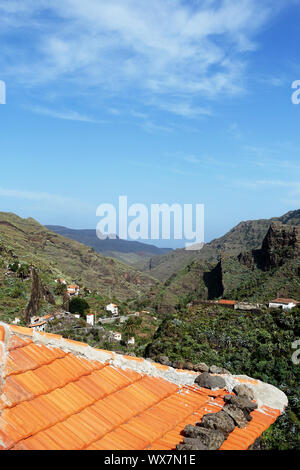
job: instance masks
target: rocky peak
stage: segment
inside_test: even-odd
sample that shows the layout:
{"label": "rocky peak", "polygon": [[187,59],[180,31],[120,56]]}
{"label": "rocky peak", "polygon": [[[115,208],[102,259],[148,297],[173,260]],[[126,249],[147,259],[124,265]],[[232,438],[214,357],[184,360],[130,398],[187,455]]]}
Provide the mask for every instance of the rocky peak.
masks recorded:
{"label": "rocky peak", "polygon": [[266,236],[263,241],[261,250],[255,250],[253,253],[257,266],[264,270],[269,270],[273,268],[282,266],[287,259],[294,259],[300,256],[300,228],[296,226],[284,225],[278,222],[271,224]]}

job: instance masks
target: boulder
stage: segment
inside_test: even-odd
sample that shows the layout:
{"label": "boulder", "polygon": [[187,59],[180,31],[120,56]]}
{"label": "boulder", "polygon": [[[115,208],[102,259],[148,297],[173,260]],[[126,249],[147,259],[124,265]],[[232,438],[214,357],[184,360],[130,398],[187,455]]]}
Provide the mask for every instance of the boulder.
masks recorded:
{"label": "boulder", "polygon": [[198,427],[214,430],[221,432],[226,439],[230,433],[234,430],[235,426],[234,420],[223,410],[216,413],[210,413],[205,415],[202,419],[201,423],[197,423]]}
{"label": "boulder", "polygon": [[189,370],[193,370],[194,368],[194,367],[193,363],[189,362],[187,362],[184,366],[185,369]]}
{"label": "boulder", "polygon": [[219,367],[215,365],[213,365],[209,368],[209,372],[214,374],[218,374],[231,375],[231,374],[227,369]]}
{"label": "boulder", "polygon": [[159,356],[158,358],[158,362],[162,364],[167,366],[171,366],[172,364],[168,357],[166,356]]}
{"label": "boulder", "polygon": [[223,411],[227,413],[233,420],[236,426],[240,428],[245,428],[248,424],[248,420],[243,410],[234,405],[228,404],[227,404],[223,407]]}
{"label": "boulder", "polygon": [[255,398],[254,391],[248,386],[244,384],[239,384],[241,385],[236,385],[233,390],[233,391],[237,396],[246,398],[250,400],[254,400]]}
{"label": "boulder", "polygon": [[223,378],[218,376],[214,376],[206,372],[204,372],[195,379],[195,383],[199,385],[201,387],[213,390],[225,388],[226,384],[224,379]]}
{"label": "boulder", "polygon": [[183,361],[174,361],[176,362],[172,363],[172,367],[176,369],[184,369],[184,365],[185,365]]}
{"label": "boulder", "polygon": [[204,363],[199,363],[194,366],[194,371],[199,372],[209,372],[209,367]]}
{"label": "boulder", "polygon": [[183,444],[179,444],[176,446],[176,450],[181,451],[187,451],[204,450],[208,450],[207,446],[206,446],[198,439],[189,438],[185,438]]}
{"label": "boulder", "polygon": [[253,402],[246,398],[237,396],[229,395],[225,395],[224,399],[226,403],[228,403],[234,405],[243,410],[245,410],[250,413],[252,411],[256,409],[257,409],[257,403]]}
{"label": "boulder", "polygon": [[221,446],[225,439],[224,434],[218,430],[204,428],[199,426],[187,425],[184,430],[184,434],[185,436],[184,440],[184,444],[189,443],[188,439],[195,439],[201,442],[202,445],[207,447],[208,450],[217,450]]}

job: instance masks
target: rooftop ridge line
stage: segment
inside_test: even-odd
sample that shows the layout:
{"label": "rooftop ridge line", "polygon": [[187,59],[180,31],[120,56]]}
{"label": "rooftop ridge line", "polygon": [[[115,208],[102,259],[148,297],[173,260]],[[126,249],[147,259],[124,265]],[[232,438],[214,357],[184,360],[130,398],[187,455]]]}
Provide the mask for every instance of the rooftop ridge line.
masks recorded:
{"label": "rooftop ridge line", "polygon": [[[192,386],[198,373],[186,370],[180,370],[153,362],[143,358],[139,358],[123,355],[110,351],[94,348],[85,343],[80,342],[64,338],[60,335],[56,335],[49,333],[33,331],[29,328],[10,325],[10,329],[16,334],[22,336],[30,336],[34,342],[61,349],[65,352],[69,352],[75,355],[83,357],[87,359],[109,364],[124,370],[129,369],[142,374],[157,378],[160,378],[177,385]],[[225,387],[228,392],[232,392],[233,388],[241,383],[245,383],[254,391],[259,410],[264,404],[271,408],[283,411],[288,403],[287,397],[282,391],[270,384],[267,384],[259,380],[253,379],[245,375],[224,375],[220,374],[225,380]]]}
{"label": "rooftop ridge line", "polygon": [[29,328],[21,327],[10,325],[10,326],[14,333],[21,336],[28,336],[32,337],[33,341],[39,343],[52,347],[61,348],[63,351],[81,355],[86,358],[104,363],[107,362],[111,365],[114,365],[122,369],[130,369],[140,373],[155,377],[162,378],[178,385],[193,384],[198,373],[186,370],[178,370],[171,367],[162,365],[142,358],[131,357],[126,355],[122,355],[111,351],[94,348],[85,343],[80,342],[64,338],[60,335],[54,335],[50,333],[44,333],[33,331]]}

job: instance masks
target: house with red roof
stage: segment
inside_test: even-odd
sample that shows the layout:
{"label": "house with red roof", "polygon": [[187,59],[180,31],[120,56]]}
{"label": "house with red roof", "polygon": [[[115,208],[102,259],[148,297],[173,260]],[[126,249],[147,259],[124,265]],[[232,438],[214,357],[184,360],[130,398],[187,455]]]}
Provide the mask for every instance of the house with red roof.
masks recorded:
{"label": "house with red roof", "polygon": [[269,308],[281,308],[286,311],[288,311],[300,304],[300,302],[293,299],[287,298],[276,298],[278,299],[271,300],[269,303]]}

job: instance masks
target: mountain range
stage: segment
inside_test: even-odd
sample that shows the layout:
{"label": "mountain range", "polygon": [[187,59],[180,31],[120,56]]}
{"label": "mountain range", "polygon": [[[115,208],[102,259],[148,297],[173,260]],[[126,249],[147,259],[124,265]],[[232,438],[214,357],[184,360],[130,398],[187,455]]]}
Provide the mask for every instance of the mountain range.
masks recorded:
{"label": "mountain range", "polygon": [[109,239],[101,240],[97,237],[95,229],[71,229],[66,227],[53,225],[46,225],[46,228],[56,233],[93,248],[96,252],[100,253],[104,256],[115,258],[129,264],[136,264],[141,261],[147,262],[151,257],[163,255],[171,251],[171,248],[158,248],[157,246],[136,241],[126,240],[120,239],[117,235],[115,239]]}
{"label": "mountain range", "polygon": [[[201,300],[211,300],[220,298],[238,300],[261,302],[267,302],[276,297],[290,297],[300,300],[300,222],[298,218],[299,210],[286,216],[272,220],[259,248],[249,250],[246,243],[237,255],[234,250],[226,250],[218,253],[213,261],[199,258],[193,260],[183,268],[170,276],[159,289],[152,301],[156,309],[162,313],[172,312],[175,307],[185,306],[190,302]],[[296,225],[292,225],[285,223],[291,221]],[[231,234],[237,234],[234,229]]]}
{"label": "mountain range", "polygon": [[145,262],[140,261],[134,264],[137,269],[141,271],[149,274],[153,277],[165,282],[169,277],[183,269],[194,261],[205,261],[214,263],[220,260],[222,254],[232,255],[236,255],[245,250],[259,249],[268,230],[272,223],[276,222],[280,222],[285,225],[300,225],[300,210],[294,210],[280,217],[276,217],[269,219],[262,219],[245,221],[240,223],[223,236],[213,240],[205,245],[200,251],[189,251],[182,249],[178,249],[166,254],[159,256],[153,256],[149,261]]}

